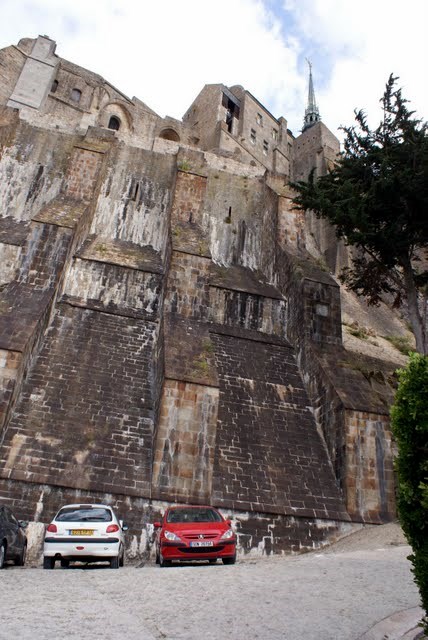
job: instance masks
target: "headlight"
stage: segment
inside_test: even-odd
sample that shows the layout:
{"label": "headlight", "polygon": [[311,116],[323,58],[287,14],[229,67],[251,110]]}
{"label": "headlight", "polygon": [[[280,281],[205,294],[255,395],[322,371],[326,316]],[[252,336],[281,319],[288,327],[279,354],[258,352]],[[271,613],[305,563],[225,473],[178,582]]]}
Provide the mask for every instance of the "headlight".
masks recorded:
{"label": "headlight", "polygon": [[181,542],[181,539],[174,533],[170,531],[166,530],[164,533],[165,538],[170,541],[176,541]]}
{"label": "headlight", "polygon": [[221,539],[229,539],[233,537],[234,535],[234,533],[232,529],[228,529],[221,537]]}

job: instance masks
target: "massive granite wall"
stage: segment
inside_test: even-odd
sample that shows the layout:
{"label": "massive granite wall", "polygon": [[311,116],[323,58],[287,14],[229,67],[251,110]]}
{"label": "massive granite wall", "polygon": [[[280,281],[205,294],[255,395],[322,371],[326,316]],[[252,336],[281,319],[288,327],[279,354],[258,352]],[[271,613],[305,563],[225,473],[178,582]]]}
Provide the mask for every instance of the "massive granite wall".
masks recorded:
{"label": "massive granite wall", "polygon": [[[235,519],[243,547],[277,551],[313,548],[352,526],[349,521],[377,521],[393,514],[390,440],[380,404],[366,387],[352,404],[330,370],[333,357],[342,354],[338,284],[307,262],[301,217],[289,207],[289,191],[284,182],[256,168],[219,156],[169,144],[155,152],[118,142],[113,132],[91,127],[84,136],[48,132],[18,121],[10,110],[2,111],[0,174],[1,186],[0,251],[8,258],[1,263],[0,320],[1,395],[0,494],[30,520],[47,521],[64,501],[87,500],[108,501],[127,515],[139,551],[150,541],[141,531],[171,501],[217,504]],[[366,464],[355,450],[356,442],[368,459]],[[370,430],[370,446],[361,435]]]}

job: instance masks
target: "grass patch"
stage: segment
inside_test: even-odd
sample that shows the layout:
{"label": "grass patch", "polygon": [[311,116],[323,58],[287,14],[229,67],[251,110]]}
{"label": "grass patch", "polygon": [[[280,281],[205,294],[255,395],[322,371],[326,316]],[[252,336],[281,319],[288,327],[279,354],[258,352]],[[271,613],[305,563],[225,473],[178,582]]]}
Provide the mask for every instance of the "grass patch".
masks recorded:
{"label": "grass patch", "polygon": [[191,167],[190,163],[186,160],[185,159],[178,163],[178,169],[181,171],[185,172],[189,172],[191,168]]}
{"label": "grass patch", "polygon": [[348,327],[347,330],[349,334],[359,339],[364,340],[368,340],[369,336],[369,335],[364,328],[358,327],[359,328]]}
{"label": "grass patch", "polygon": [[343,323],[346,328],[347,332],[351,335],[361,340],[367,340],[371,337],[375,337],[376,333],[372,330],[368,328],[360,326],[357,322],[353,322],[355,323],[349,324]]}
{"label": "grass patch", "polygon": [[404,355],[409,355],[409,352],[414,350],[414,349],[409,338],[405,336],[384,336],[384,339],[391,343],[396,349]]}

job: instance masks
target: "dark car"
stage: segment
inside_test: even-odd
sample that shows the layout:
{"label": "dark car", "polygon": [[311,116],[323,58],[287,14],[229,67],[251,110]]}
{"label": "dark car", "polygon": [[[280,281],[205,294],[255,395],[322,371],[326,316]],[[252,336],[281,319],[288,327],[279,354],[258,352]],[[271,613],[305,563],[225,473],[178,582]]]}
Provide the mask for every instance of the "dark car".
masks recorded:
{"label": "dark car", "polygon": [[226,520],[218,510],[209,506],[175,506],[167,509],[162,521],[153,523],[156,530],[156,562],[162,567],[169,566],[172,561],[206,560],[213,564],[220,558],[224,564],[234,564],[236,560],[236,536],[231,526],[230,520]]}
{"label": "dark car", "polygon": [[0,569],[4,568],[5,561],[10,560],[14,561],[17,566],[24,566],[27,547],[27,538],[24,531],[26,523],[18,521],[10,509],[4,505],[0,505]]}

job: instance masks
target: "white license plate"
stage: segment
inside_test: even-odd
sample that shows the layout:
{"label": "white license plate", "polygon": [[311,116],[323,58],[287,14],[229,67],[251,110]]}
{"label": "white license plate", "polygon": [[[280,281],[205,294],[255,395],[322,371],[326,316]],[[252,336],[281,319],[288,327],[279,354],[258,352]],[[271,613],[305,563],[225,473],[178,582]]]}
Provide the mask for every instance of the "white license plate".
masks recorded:
{"label": "white license plate", "polygon": [[191,547],[211,547],[213,546],[213,542],[211,541],[192,541],[190,544]]}

